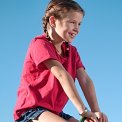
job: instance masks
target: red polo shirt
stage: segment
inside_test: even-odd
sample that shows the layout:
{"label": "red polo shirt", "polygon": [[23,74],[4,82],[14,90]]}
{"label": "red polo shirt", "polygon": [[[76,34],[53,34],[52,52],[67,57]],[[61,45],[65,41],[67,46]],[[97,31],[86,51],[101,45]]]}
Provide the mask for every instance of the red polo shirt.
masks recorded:
{"label": "red polo shirt", "polygon": [[[20,117],[22,113],[31,108],[38,107],[36,106],[41,106],[48,109],[57,114],[60,112],[61,112],[68,100],[68,98],[64,91],[63,90],[59,82],[50,71],[51,70],[47,69],[43,62],[44,61],[48,59],[54,59],[59,61],[65,68],[70,74],[73,78],[75,81],[76,75],[76,70],[81,67],[83,67],[83,65],[80,58],[78,53],[75,47],[70,44],[69,45],[69,57],[63,57],[58,54],[53,44],[47,39],[46,39],[45,35],[42,35],[37,37],[32,40],[28,49],[24,64],[20,85],[18,89],[18,96],[14,112],[14,117],[16,121],[19,117]],[[63,49],[65,48],[65,44],[62,44]]]}

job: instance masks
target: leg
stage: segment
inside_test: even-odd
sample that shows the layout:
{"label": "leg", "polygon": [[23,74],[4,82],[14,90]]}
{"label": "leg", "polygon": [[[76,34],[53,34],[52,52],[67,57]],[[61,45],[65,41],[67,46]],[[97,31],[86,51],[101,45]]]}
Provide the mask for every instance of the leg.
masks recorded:
{"label": "leg", "polygon": [[[74,118],[71,118],[67,121],[70,122],[78,122],[80,121]],[[91,120],[86,120],[83,122],[94,122]]]}
{"label": "leg", "polygon": [[69,119],[68,122],[80,122],[78,120],[72,117],[72,118]]}
{"label": "leg", "polygon": [[[55,114],[51,113],[53,112],[46,111],[42,113],[37,119],[38,120],[32,120],[32,122],[69,122],[59,116]],[[72,120],[72,122],[73,122],[73,121]]]}

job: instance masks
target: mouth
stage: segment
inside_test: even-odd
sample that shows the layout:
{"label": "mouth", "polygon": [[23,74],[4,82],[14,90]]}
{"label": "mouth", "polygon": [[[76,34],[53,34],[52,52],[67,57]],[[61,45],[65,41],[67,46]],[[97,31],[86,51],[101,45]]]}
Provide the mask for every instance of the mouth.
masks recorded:
{"label": "mouth", "polygon": [[74,39],[76,35],[75,33],[69,33],[69,36]]}

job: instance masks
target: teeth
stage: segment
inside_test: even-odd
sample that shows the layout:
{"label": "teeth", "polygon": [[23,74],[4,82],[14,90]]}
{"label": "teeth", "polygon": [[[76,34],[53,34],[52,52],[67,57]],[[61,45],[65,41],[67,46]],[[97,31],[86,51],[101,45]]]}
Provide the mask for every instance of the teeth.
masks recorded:
{"label": "teeth", "polygon": [[75,34],[72,34],[72,36],[75,36]]}
{"label": "teeth", "polygon": [[77,35],[74,33],[69,33],[70,37],[73,38]]}
{"label": "teeth", "polygon": [[73,37],[75,37],[75,34],[69,34]]}

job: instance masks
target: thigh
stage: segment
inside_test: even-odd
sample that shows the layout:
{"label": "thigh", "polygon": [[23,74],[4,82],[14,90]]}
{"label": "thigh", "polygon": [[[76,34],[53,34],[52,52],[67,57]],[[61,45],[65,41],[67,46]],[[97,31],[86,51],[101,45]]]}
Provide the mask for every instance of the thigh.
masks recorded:
{"label": "thigh", "polygon": [[[80,121],[76,119],[72,117],[72,118],[69,119],[68,122],[78,122]],[[92,120],[88,120],[88,119],[83,122],[94,122]]]}
{"label": "thigh", "polygon": [[32,120],[31,122],[68,122],[68,121],[55,114],[51,113],[53,112],[46,111],[42,113],[36,120]]}
{"label": "thigh", "polygon": [[68,122],[78,122],[80,121],[76,119],[72,117],[72,118],[69,119]]}

